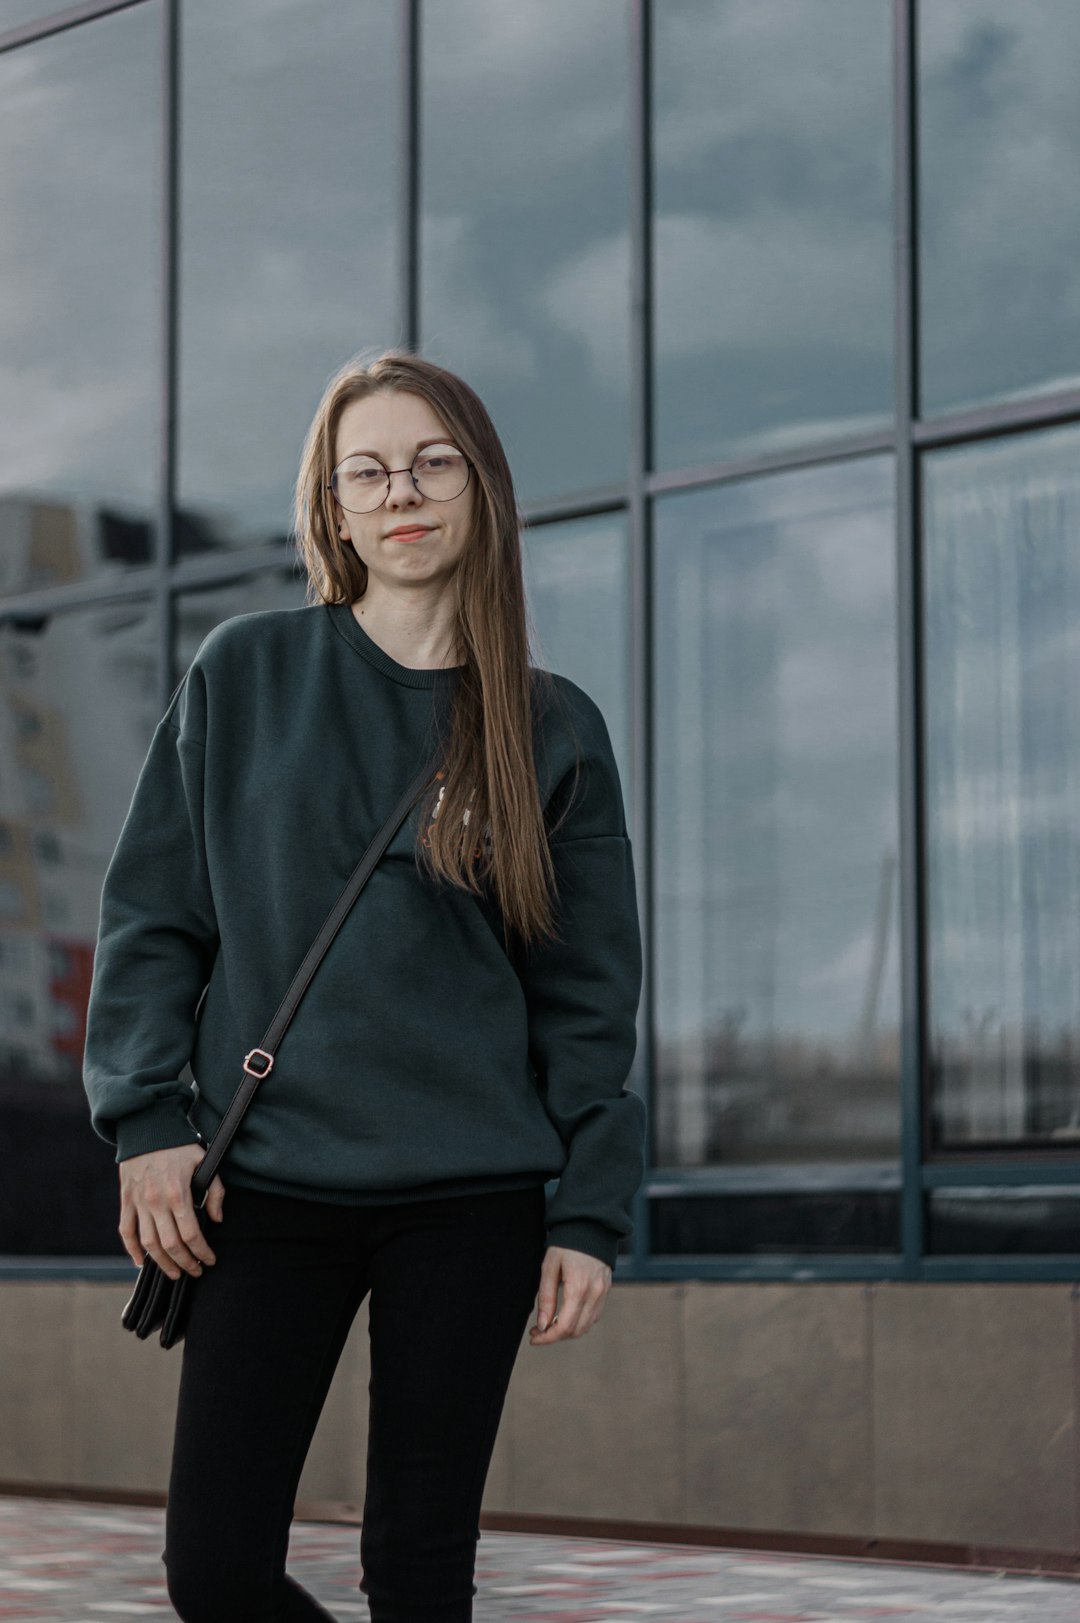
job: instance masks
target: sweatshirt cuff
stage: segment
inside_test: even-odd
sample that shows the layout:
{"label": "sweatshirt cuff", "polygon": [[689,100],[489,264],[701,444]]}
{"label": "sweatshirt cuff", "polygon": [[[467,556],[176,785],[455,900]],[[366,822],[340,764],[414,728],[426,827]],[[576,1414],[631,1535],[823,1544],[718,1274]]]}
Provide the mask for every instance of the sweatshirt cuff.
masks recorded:
{"label": "sweatshirt cuff", "polygon": [[159,1102],[116,1121],[114,1125],[118,1163],[138,1155],[185,1144],[199,1142],[195,1129],[188,1119],[187,1113],[194,1101],[187,1103],[181,1098]]}
{"label": "sweatshirt cuff", "polygon": [[548,1244],[580,1251],[595,1257],[606,1263],[614,1270],[618,1252],[619,1236],[616,1231],[594,1220],[581,1218],[558,1221],[548,1226],[547,1233]]}

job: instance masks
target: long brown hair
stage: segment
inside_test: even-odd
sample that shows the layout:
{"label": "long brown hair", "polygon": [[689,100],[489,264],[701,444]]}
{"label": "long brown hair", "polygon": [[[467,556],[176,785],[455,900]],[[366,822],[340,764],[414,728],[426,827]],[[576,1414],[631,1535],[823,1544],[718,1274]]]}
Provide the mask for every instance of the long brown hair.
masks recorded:
{"label": "long brown hair", "polygon": [[[308,576],[307,603],[351,603],[366,592],[368,570],[350,543],[339,536],[335,501],[330,487],[339,418],[348,403],[387,389],[412,393],[428,401],[442,419],[450,439],[474,465],[474,534],[457,567],[456,641],[462,663],[440,772],[424,794],[415,855],[431,876],[479,895],[491,889],[505,926],[525,945],[535,936],[557,939],[552,901],[556,886],[534,756],[534,718],[552,701],[570,719],[550,672],[529,664],[531,621],[524,586],[521,552],[522,517],[518,509],[508,459],[486,408],[474,390],[456,374],[408,351],[393,348],[366,364],[354,355],[330,378],[306,436],[295,492],[293,526],[296,548]],[[582,759],[576,752],[575,783]]]}

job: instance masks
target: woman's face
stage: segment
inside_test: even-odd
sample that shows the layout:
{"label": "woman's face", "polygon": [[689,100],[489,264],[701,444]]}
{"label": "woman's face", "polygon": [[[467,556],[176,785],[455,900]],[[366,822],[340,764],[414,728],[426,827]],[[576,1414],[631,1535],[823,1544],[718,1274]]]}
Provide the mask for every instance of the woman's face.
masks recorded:
{"label": "woman's face", "polygon": [[[334,463],[336,468],[348,457],[359,454],[377,457],[392,473],[385,503],[367,512],[348,511],[334,498],[339,536],[349,543],[374,577],[386,585],[420,582],[446,582],[452,576],[471,537],[474,514],[475,471],[470,469],[468,482],[461,493],[447,500],[432,500],[415,487],[409,471],[422,441],[454,444],[443,421],[425,398],[401,391],[384,390],[349,404],[342,412],[337,429]],[[425,527],[420,537],[396,537],[388,533],[408,524]]]}

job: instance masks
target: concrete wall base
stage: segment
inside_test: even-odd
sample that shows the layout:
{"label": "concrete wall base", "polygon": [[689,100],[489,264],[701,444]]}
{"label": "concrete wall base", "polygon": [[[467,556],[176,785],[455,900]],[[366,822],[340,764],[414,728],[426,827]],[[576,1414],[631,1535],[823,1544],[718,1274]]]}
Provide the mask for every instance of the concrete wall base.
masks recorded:
{"label": "concrete wall base", "polygon": [[[891,1282],[620,1282],[609,1293],[600,1322],[585,1337],[539,1349],[522,1343],[487,1484],[484,1525],[581,1532],[656,1541],[714,1543],[900,1558],[903,1550],[991,1555],[986,1565],[1080,1571],[1080,1302],[1071,1283],[921,1283]],[[130,1285],[89,1281],[0,1282],[0,1482],[6,1491],[103,1493],[145,1502],[165,1502],[181,1349],[136,1340],[118,1322]],[[299,1506],[340,1506],[336,1519],[359,1519],[363,1504],[367,1422],[367,1304],[357,1314],[301,1478]]]}

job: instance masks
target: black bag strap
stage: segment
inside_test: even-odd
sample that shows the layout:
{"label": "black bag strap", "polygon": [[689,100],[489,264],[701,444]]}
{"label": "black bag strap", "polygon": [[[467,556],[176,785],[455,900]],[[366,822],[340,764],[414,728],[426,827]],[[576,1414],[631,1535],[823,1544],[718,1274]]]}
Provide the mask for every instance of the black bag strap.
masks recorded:
{"label": "black bag strap", "polygon": [[433,758],[417,775],[368,846],[324,922],[273,1017],[258,1047],[251,1049],[241,1064],[245,1075],[210,1141],[199,1135],[199,1142],[209,1145],[193,1176],[191,1185],[196,1208],[204,1205],[213,1177],[260,1082],[272,1070],[275,1052],[317,967],[379,859],[415,801],[437,772],[438,760]]}

